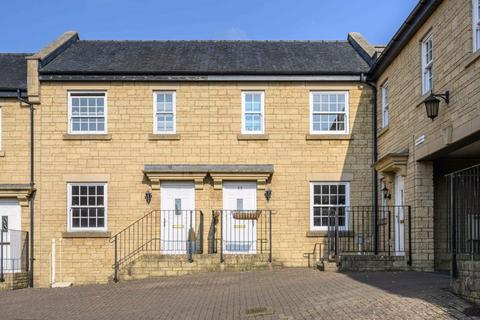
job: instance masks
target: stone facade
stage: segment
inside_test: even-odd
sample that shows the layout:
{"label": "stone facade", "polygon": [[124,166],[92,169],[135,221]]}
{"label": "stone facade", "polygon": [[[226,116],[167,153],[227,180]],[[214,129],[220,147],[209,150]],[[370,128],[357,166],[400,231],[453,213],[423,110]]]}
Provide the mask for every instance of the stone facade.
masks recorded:
{"label": "stone facade", "polygon": [[[385,178],[392,195],[391,205],[394,203],[393,174],[398,173],[405,176],[405,204],[412,206],[413,267],[417,270],[430,271],[434,269],[434,219],[442,211],[434,212],[434,161],[438,152],[442,152],[474,134],[480,130],[480,86],[480,52],[473,53],[472,34],[472,2],[468,0],[447,0],[442,2],[429,18],[424,23],[377,80],[378,94],[377,106],[379,131],[378,136],[379,160],[393,153],[407,154],[406,164],[401,168],[380,174],[380,178]],[[422,96],[421,73],[421,41],[430,31],[433,38],[433,92],[436,94],[450,91],[450,102],[447,106],[442,100],[438,117],[432,122],[427,116],[423,102],[430,92]],[[381,86],[388,81],[389,91],[389,126],[382,129],[382,101]],[[446,195],[436,195],[446,201]],[[437,230],[442,230],[443,226],[436,226]],[[438,217],[438,222],[447,220]],[[424,142],[416,140],[423,138]]]}
{"label": "stone facade", "polygon": [[451,285],[454,292],[471,301],[475,303],[480,303],[480,262],[472,260],[467,256],[465,257],[458,257],[458,277],[451,280]]}
{"label": "stone facade", "polygon": [[[371,205],[371,146],[372,90],[360,83],[290,82],[222,82],[134,83],[130,82],[94,83],[42,82],[40,89],[41,102],[36,111],[38,136],[36,218],[36,257],[35,284],[48,287],[50,279],[52,238],[56,240],[56,281],[78,284],[107,281],[112,276],[113,248],[109,237],[152,210],[160,208],[159,190],[154,188],[150,205],[145,204],[144,193],[151,188],[142,171],[145,164],[274,164],[274,173],[267,183],[274,193],[269,203],[265,201],[264,190],[259,188],[257,196],[258,208],[274,210],[273,225],[273,258],[287,266],[306,266],[308,262],[303,253],[312,251],[314,244],[325,240],[321,234],[307,234],[310,229],[310,199],[309,182],[314,181],[350,181],[350,205]],[[108,233],[92,238],[67,234],[67,182],[79,182],[104,181],[108,183]],[[67,94],[68,90],[105,90],[108,96],[108,135],[102,140],[81,139],[72,141],[67,134]],[[350,136],[337,139],[330,137],[315,139],[309,136],[309,92],[316,90],[347,90],[350,98]],[[265,94],[265,131],[269,140],[245,140],[241,135],[241,90],[263,90]],[[155,90],[174,90],[176,94],[177,116],[177,134],[173,140],[158,140],[150,138],[153,131],[152,96]],[[210,225],[211,209],[222,209],[222,190],[216,189],[211,179],[205,179],[201,188],[196,191],[196,208],[205,212],[205,226]]]}

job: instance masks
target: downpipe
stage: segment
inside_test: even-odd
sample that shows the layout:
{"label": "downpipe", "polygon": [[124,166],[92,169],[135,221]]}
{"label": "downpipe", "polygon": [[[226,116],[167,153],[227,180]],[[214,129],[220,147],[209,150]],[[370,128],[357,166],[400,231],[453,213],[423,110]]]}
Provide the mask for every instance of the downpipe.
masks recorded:
{"label": "downpipe", "polygon": [[30,216],[30,237],[29,235],[30,243],[29,257],[30,259],[29,264],[29,268],[28,283],[30,288],[33,288],[34,270],[34,209],[34,202],[36,191],[35,192],[34,171],[34,133],[34,105],[30,103],[28,99],[23,98],[21,94],[22,90],[17,88],[17,100],[22,103],[29,105],[30,115],[30,187],[32,191],[29,198]]}
{"label": "downpipe", "polygon": [[367,81],[366,75],[362,73],[360,79],[361,82],[367,85],[371,88],[373,92],[372,107],[372,168],[372,201],[374,209],[374,228],[375,232],[374,236],[375,240],[374,247],[374,251],[375,255],[378,255],[378,174],[374,166],[378,159],[378,152],[377,129],[378,131],[377,122],[378,119],[377,114],[377,99],[378,91],[375,83]]}

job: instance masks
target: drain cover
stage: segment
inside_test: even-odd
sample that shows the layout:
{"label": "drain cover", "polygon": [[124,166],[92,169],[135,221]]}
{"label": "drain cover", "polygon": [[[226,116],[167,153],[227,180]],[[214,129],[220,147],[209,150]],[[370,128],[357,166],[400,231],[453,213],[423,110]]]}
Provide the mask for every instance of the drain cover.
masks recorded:
{"label": "drain cover", "polygon": [[470,307],[465,309],[464,309],[463,313],[467,316],[474,317],[480,317],[480,307]]}
{"label": "drain cover", "polygon": [[268,315],[272,314],[274,313],[273,309],[266,307],[255,307],[246,310],[246,315],[249,316]]}

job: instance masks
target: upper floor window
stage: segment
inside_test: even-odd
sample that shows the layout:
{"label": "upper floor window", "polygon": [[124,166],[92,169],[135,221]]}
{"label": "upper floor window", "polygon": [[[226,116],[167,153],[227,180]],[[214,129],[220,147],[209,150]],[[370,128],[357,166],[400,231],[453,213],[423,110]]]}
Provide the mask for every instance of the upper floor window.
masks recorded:
{"label": "upper floor window", "polygon": [[311,92],[311,108],[310,131],[312,134],[325,133],[331,134],[332,133],[348,133],[348,120],[349,98],[347,92]]}
{"label": "upper floor window", "polygon": [[474,48],[473,50],[474,52],[480,49],[480,0],[473,0],[473,40]]}
{"label": "upper floor window", "polygon": [[101,134],[106,133],[107,112],[106,111],[106,92],[69,92],[69,133],[78,134]]}
{"label": "upper floor window", "polygon": [[160,134],[169,133],[176,133],[176,92],[154,92],[154,133]]}
{"label": "upper floor window", "polygon": [[433,82],[433,75],[432,71],[433,63],[433,43],[432,34],[428,34],[422,42],[422,51],[421,49],[422,55],[422,95],[432,90]]}
{"label": "upper floor window", "polygon": [[80,231],[85,230],[89,231],[102,230],[106,230],[107,200],[107,196],[106,183],[70,183],[68,186],[68,211],[69,221],[68,223],[70,231]]}
{"label": "upper floor window", "polygon": [[264,134],[264,92],[242,92],[242,133],[247,134]]}
{"label": "upper floor window", "polygon": [[389,87],[388,83],[384,83],[381,88],[382,100],[382,128],[384,128],[388,126],[389,122]]}
{"label": "upper floor window", "polygon": [[345,182],[312,182],[310,188],[311,210],[311,215],[310,219],[311,223],[311,230],[326,230],[330,224],[330,226],[335,226],[335,217],[338,211],[338,223],[340,228],[344,229],[348,229],[348,217],[347,208],[349,205],[349,183]]}

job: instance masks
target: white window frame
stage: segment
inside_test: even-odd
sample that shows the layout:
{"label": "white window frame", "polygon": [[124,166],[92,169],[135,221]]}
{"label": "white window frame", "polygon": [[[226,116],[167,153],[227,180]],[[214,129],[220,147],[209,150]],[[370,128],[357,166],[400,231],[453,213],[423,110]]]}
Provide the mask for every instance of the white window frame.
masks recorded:
{"label": "white window frame", "polygon": [[336,205],[336,207],[345,207],[345,226],[340,226],[338,229],[344,231],[349,229],[349,218],[348,209],[350,205],[350,182],[344,181],[316,181],[314,182],[310,182],[310,231],[324,231],[328,230],[328,226],[314,226],[314,206],[323,207],[332,207],[325,205],[314,205],[314,186],[333,185],[345,185],[345,205]]}
{"label": "white window frame", "polygon": [[[242,134],[264,134],[265,132],[265,121],[264,102],[264,98],[265,94],[264,91],[242,91],[241,97],[242,101],[242,107],[241,130]],[[245,103],[247,94],[260,94],[261,96],[261,130],[253,131],[247,131],[246,128],[246,123],[245,119],[246,113]]]}
{"label": "white window frame", "polygon": [[[335,134],[349,134],[349,107],[350,103],[349,96],[349,91],[320,91],[310,91],[310,113],[309,117],[310,127],[310,134],[328,134],[326,135]],[[314,114],[313,109],[313,98],[315,94],[345,94],[345,109],[344,113],[345,117],[345,123],[344,130],[340,131],[320,130],[314,130],[313,125],[313,118]],[[315,114],[330,114],[335,112],[315,112]],[[340,113],[342,112],[337,112]]]}
{"label": "white window frame", "polygon": [[[153,92],[153,133],[156,134],[176,134],[176,122],[177,118],[176,111],[176,91],[166,90],[157,90]],[[172,94],[172,106],[173,122],[172,131],[159,131],[158,129],[157,108],[157,95],[160,94]],[[166,114],[168,113],[163,113]]]}
{"label": "white window frame", "polygon": [[[425,94],[431,91],[433,87],[433,66],[434,62],[433,47],[433,39],[432,32],[429,32],[423,39],[421,43],[421,51],[422,73],[422,94]],[[431,42],[432,57],[430,61],[427,61],[427,43]],[[427,76],[427,72],[431,79],[431,84]]]}
{"label": "white window frame", "polygon": [[[108,134],[108,99],[106,91],[68,91],[68,133],[73,135],[96,134]],[[84,94],[88,95],[89,94],[96,94],[103,95],[104,99],[104,117],[105,121],[104,126],[104,131],[73,131],[72,128],[72,94],[77,94],[79,95]]]}
{"label": "white window frame", "polygon": [[480,50],[480,0],[472,0],[473,6],[472,14],[473,26],[472,31],[473,29],[473,52]]}
{"label": "white window frame", "polygon": [[[108,230],[108,182],[68,182],[67,185],[67,228],[68,232],[83,232],[87,231],[92,232],[102,232]],[[104,227],[87,228],[83,227],[72,227],[72,186],[104,186]]]}
{"label": "white window frame", "polygon": [[382,128],[384,128],[388,127],[389,123],[389,110],[390,90],[388,81],[385,81],[381,87],[381,91],[382,113]]}

